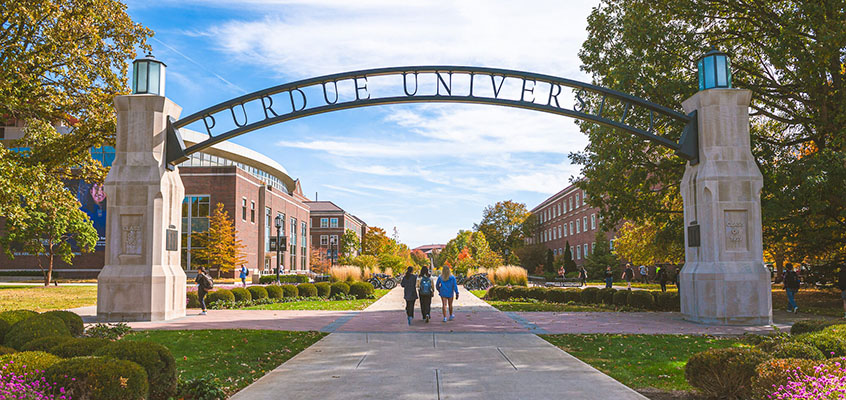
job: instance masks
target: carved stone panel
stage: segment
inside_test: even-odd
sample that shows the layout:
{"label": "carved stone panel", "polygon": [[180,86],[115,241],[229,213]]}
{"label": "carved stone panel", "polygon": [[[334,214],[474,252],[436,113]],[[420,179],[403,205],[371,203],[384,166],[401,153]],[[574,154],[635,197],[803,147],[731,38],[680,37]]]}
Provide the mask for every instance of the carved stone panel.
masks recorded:
{"label": "carved stone panel", "polygon": [[143,215],[120,215],[121,237],[121,255],[137,256],[142,255],[143,249]]}
{"label": "carved stone panel", "polygon": [[747,210],[725,210],[724,212],[726,247],[726,251],[748,251],[747,228]]}

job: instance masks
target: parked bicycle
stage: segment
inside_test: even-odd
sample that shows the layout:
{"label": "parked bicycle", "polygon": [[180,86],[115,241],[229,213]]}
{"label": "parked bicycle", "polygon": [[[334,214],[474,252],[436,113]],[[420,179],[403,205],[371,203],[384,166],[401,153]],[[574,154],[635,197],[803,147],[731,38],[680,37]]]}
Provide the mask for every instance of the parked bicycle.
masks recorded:
{"label": "parked bicycle", "polygon": [[492,284],[488,278],[486,273],[479,273],[464,279],[463,284],[467,290],[485,290],[492,286]]}
{"label": "parked bicycle", "polygon": [[397,279],[386,274],[378,273],[380,274],[373,274],[372,277],[367,281],[372,284],[375,289],[394,289],[397,285]]}

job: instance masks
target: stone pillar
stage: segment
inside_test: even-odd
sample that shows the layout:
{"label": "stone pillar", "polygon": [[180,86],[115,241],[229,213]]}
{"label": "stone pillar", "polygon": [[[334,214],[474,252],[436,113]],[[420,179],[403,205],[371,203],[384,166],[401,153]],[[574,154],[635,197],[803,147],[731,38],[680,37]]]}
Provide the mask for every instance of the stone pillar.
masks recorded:
{"label": "stone pillar", "polygon": [[[681,310],[685,319],[701,323],[729,325],[764,325],[772,323],[772,312],[770,275],[763,263],[760,193],[763,183],[762,175],[751,153],[748,110],[751,97],[751,91],[735,89],[711,89],[702,91],[682,103],[686,112],[698,111],[699,165],[687,165],[681,185],[684,207],[686,261],[680,276]],[[689,246],[694,235],[698,225],[700,242],[698,247]]]}
{"label": "stone pillar", "polygon": [[[180,265],[180,251],[181,207],[184,196],[184,188],[177,170],[170,171],[165,168],[166,121],[168,116],[178,118],[182,108],[164,97],[147,94],[119,96],[114,99],[117,113],[116,148],[115,158],[104,184],[107,197],[107,219],[105,265],[98,278],[98,296],[97,311],[98,319],[106,321],[152,321],[172,319],[185,316],[186,304],[186,276]],[[170,228],[170,241],[167,232]]]}

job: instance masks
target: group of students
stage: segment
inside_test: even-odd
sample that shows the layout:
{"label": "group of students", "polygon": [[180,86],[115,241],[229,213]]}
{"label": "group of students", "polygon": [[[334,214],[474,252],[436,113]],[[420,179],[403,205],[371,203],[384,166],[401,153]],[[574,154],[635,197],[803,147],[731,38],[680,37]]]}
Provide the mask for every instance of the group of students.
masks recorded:
{"label": "group of students", "polygon": [[449,266],[445,265],[437,279],[437,282],[433,284],[431,276],[428,267],[422,267],[419,277],[413,273],[413,266],[408,268],[400,284],[404,289],[404,298],[406,302],[407,325],[411,325],[414,318],[415,301],[419,299],[422,318],[427,324],[431,318],[431,302],[436,290],[442,302],[443,322],[451,321],[455,318],[453,307],[453,301],[458,299],[459,295],[458,285],[455,276],[451,274]]}

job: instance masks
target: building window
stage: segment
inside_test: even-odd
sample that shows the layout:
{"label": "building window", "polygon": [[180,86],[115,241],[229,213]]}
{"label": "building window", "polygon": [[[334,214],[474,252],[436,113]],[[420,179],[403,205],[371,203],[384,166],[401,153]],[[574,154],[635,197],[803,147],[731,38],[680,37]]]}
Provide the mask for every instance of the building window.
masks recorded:
{"label": "building window", "polygon": [[578,220],[575,221],[575,226],[576,232],[577,234],[581,232],[580,229],[580,221]]}
{"label": "building window", "polygon": [[330,228],[337,228],[338,226],[338,218],[331,218],[330,223]]}
{"label": "building window", "polygon": [[569,209],[571,212],[573,209],[573,199],[571,196],[569,199],[568,197]]}
{"label": "building window", "polygon": [[559,204],[561,203],[557,204],[557,212],[559,216],[562,214],[561,208],[561,204]]}
{"label": "building window", "polygon": [[301,240],[300,244],[301,248],[301,255],[302,269],[305,270],[305,264],[307,257],[307,242],[308,244],[307,238],[308,230],[306,221],[301,221]]}
{"label": "building window", "polygon": [[210,196],[186,196],[183,202],[182,209],[182,217],[181,242],[182,240],[181,262],[183,269],[189,270],[192,269],[192,249],[198,248],[199,243],[194,242],[194,235],[198,233],[207,231],[209,226],[210,200]]}
{"label": "building window", "polygon": [[582,220],[582,225],[584,229],[585,232],[589,231],[588,230],[587,216],[584,216]]}
{"label": "building window", "polygon": [[591,229],[594,230],[596,229],[596,214],[594,213],[595,214],[591,214]]}
{"label": "building window", "polygon": [[575,259],[574,247],[572,245],[570,248],[571,255],[571,259]]}
{"label": "building window", "polygon": [[614,243],[615,239],[610,239],[609,242],[609,246],[610,250],[614,250]]}
{"label": "building window", "polygon": [[559,255],[563,255],[563,253],[562,248],[558,248],[558,253]]}
{"label": "building window", "polygon": [[246,198],[242,198],[242,220],[245,221],[246,221],[247,217],[247,200]]}
{"label": "building window", "polygon": [[580,195],[577,193],[576,192],[575,199],[575,203],[577,209],[580,205]]}
{"label": "building window", "polygon": [[576,259],[581,259],[581,246],[576,246]]}
{"label": "building window", "polygon": [[251,201],[250,213],[250,217],[251,223],[255,223],[255,202],[253,201]]}
{"label": "building window", "polygon": [[569,234],[572,235],[574,234],[574,230],[573,221],[570,221],[569,224]]}
{"label": "building window", "polygon": [[[563,236],[566,237],[568,236],[567,228],[566,223],[563,228]],[[562,226],[559,226],[559,230],[561,227]]]}
{"label": "building window", "polygon": [[278,217],[279,217],[282,223],[281,225],[282,225],[279,231],[281,236],[285,236],[285,214],[283,213],[279,213],[278,211],[277,216]]}
{"label": "building window", "polygon": [[270,251],[270,238],[272,234],[272,224],[273,226],[271,215],[272,217],[272,210],[268,207],[266,207],[265,212],[265,251],[268,252]]}
{"label": "building window", "polygon": [[321,235],[320,238],[320,245],[323,246],[328,246],[329,242],[329,236],[327,235]]}
{"label": "building window", "polygon": [[[296,254],[297,234],[296,230],[297,224],[297,219],[295,218],[291,218],[290,220],[291,232],[289,239],[292,254]],[[292,266],[294,265],[296,264],[292,264]]]}
{"label": "building window", "polygon": [[585,190],[582,192],[583,196],[582,197],[583,201],[583,205],[586,205],[588,197],[588,196]]}
{"label": "building window", "polygon": [[588,244],[586,243],[584,244],[583,245],[583,252],[586,258],[588,255]]}
{"label": "building window", "polygon": [[327,218],[320,218],[320,227],[323,228],[328,228],[329,226],[329,219]]}
{"label": "building window", "polygon": [[562,236],[562,228],[560,224],[558,227],[558,235],[560,239]]}

